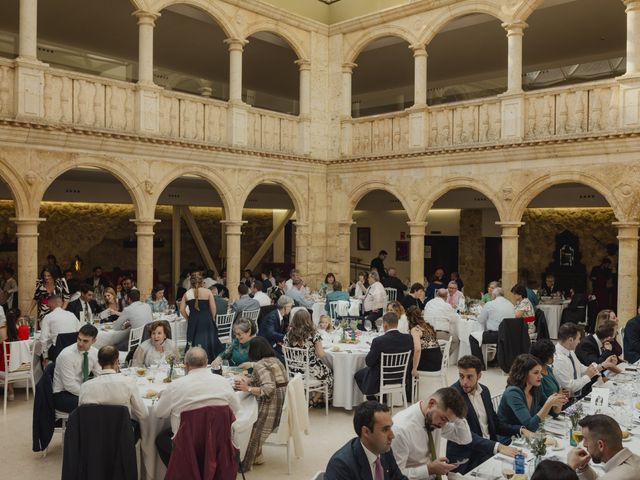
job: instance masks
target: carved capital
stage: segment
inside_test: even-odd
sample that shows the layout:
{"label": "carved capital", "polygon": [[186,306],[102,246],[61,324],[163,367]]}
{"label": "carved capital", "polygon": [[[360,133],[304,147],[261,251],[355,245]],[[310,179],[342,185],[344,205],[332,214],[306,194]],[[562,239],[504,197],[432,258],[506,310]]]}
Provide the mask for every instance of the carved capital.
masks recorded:
{"label": "carved capital", "polygon": [[516,35],[522,36],[524,34],[524,30],[528,27],[527,23],[523,21],[514,21],[512,22],[508,22],[502,23],[502,27],[507,31],[507,36]]}
{"label": "carved capital", "polygon": [[351,74],[352,73],[354,68],[357,67],[357,64],[352,62],[346,62],[342,64],[342,72]]}
{"label": "carved capital", "polygon": [[138,20],[137,25],[148,25],[155,26],[155,22],[161,15],[160,13],[150,12],[142,10],[137,10],[132,13],[132,16],[136,16]]}
{"label": "carved capital", "polygon": [[298,66],[300,71],[311,70],[311,63],[309,60],[305,59],[299,59],[294,62]]}
{"label": "carved capital", "polygon": [[249,43],[248,42],[248,41],[243,39],[233,38],[228,38],[223,41],[223,42],[228,45],[229,52],[230,51],[243,51],[244,46]]}

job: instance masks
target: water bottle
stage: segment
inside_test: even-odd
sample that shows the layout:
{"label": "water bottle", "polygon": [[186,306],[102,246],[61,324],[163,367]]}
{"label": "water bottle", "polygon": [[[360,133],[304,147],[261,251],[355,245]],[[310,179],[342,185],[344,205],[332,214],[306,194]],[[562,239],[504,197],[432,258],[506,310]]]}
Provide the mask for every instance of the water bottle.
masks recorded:
{"label": "water bottle", "polygon": [[521,450],[520,451],[519,449],[514,458],[514,473],[517,474],[524,474],[525,472],[525,463],[524,456]]}

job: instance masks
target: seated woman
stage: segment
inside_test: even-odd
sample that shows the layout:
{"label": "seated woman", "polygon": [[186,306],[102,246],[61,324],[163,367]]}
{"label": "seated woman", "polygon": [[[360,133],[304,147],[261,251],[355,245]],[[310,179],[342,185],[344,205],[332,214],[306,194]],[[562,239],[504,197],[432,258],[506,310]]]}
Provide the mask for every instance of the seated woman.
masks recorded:
{"label": "seated woman", "polygon": [[246,369],[252,368],[252,364],[249,360],[249,352],[250,342],[255,336],[252,332],[252,321],[246,318],[242,317],[233,323],[233,332],[235,337],[222,353],[211,363],[214,370],[219,370],[223,360],[227,360],[231,366],[237,366]]}
{"label": "seated woman", "polygon": [[[497,413],[500,420],[511,425],[520,425],[533,432],[537,431],[541,421],[545,420],[549,414],[555,418],[569,399],[561,393],[555,393],[548,397],[544,393],[541,388],[542,378],[542,368],[539,361],[532,354],[520,354],[513,362],[507,381],[508,385],[503,394]],[[503,436],[498,436],[498,440],[502,443],[508,444],[510,439]]]}
{"label": "seated woman", "polygon": [[179,357],[176,344],[169,338],[171,333],[169,325],[166,321],[154,321],[149,326],[150,338],[139,345],[134,354],[132,359],[134,367],[143,366],[149,367],[154,364],[162,363],[169,354],[173,355],[176,359]]}
{"label": "seated woman", "polygon": [[332,319],[327,315],[324,314],[320,316],[318,327],[318,333],[322,336],[323,340],[325,337],[329,339],[330,335],[334,330]]}
{"label": "seated woman", "polygon": [[412,374],[413,377],[418,377],[418,371],[426,371],[430,372],[439,371],[442,365],[442,353],[433,327],[424,320],[420,311],[416,306],[411,306],[407,311],[407,319],[410,332],[414,342],[414,348]]}
{"label": "seated woman", "polygon": [[151,307],[153,313],[163,313],[167,310],[168,306],[168,302],[164,295],[164,285],[158,284],[152,289],[150,297],[146,299],[146,303]]}
{"label": "seated woman", "polygon": [[619,329],[617,328],[619,321],[617,316],[614,310],[606,309],[599,312],[596,318],[595,327],[595,332],[598,328],[604,321],[609,320],[613,321],[616,325],[616,329],[614,333],[612,341],[610,342],[612,349],[612,351],[616,356],[621,357],[622,355],[622,347],[617,339]]}
{"label": "seated woman", "polygon": [[358,275],[358,280],[350,286],[350,292],[353,291],[352,294],[353,297],[359,299],[364,299],[368,287],[367,272],[360,272]]}
{"label": "seated woman", "polygon": [[106,287],[103,294],[103,298],[105,303],[105,307],[103,311],[99,315],[101,323],[113,322],[117,320],[120,315],[119,304],[117,300],[117,296],[115,290],[111,287]]}
{"label": "seated woman", "polygon": [[[10,354],[8,342],[15,342],[20,340],[18,333],[18,323],[20,316],[20,311],[16,309],[9,309],[6,314],[6,322],[4,326],[5,331],[3,340],[0,344],[0,371],[5,372],[6,370],[4,355],[5,347]],[[7,401],[14,401],[14,391],[13,384],[9,383],[7,387]]]}
{"label": "seated woman", "polygon": [[326,294],[335,290],[335,286],[334,285],[336,281],[336,279],[333,273],[329,272],[326,276],[324,282],[321,283],[320,286],[319,290],[321,295],[326,295]]}
{"label": "seated woman", "polygon": [[[284,346],[304,349],[307,351],[309,360],[309,373],[314,379],[329,383],[329,395],[331,395],[333,384],[333,372],[326,364],[321,361],[325,354],[322,344],[322,340],[321,336],[315,329],[310,315],[307,310],[299,310],[294,314],[289,326],[289,330],[284,339]],[[313,392],[313,395],[309,397],[310,406],[317,407],[324,407],[323,396],[322,392]],[[290,372],[295,373],[305,373],[290,367]],[[325,402],[330,399],[324,399]]]}
{"label": "seated woman", "polygon": [[535,314],[533,306],[527,296],[526,288],[520,284],[516,284],[511,290],[511,292],[514,296],[516,301],[515,310],[515,318],[521,318],[528,323],[529,333],[535,333]]}
{"label": "seated woman", "polygon": [[257,419],[253,426],[245,456],[242,462],[242,467],[245,472],[250,470],[254,464],[259,465],[265,462],[262,453],[262,446],[267,438],[279,425],[288,382],[287,372],[284,366],[276,357],[276,353],[266,339],[258,336],[250,340],[249,353],[249,360],[254,363],[254,369],[252,375],[248,380],[243,377],[236,377],[235,388],[248,393],[257,397],[258,403],[258,414]]}
{"label": "seated woman", "polygon": [[[336,280],[333,284],[333,290],[326,294],[325,311],[330,313],[330,303],[338,301],[344,301],[349,302],[350,298],[348,292],[343,291],[341,282]],[[348,311],[348,305],[347,308]]]}
{"label": "seated woman", "polygon": [[398,325],[398,329],[401,333],[408,334],[409,332],[409,327],[406,313],[404,308],[402,304],[398,301],[391,302],[387,306],[387,312],[392,312],[396,314],[399,318]]}
{"label": "seated woman", "polygon": [[562,389],[554,375],[552,365],[554,361],[555,350],[555,346],[551,340],[547,339],[542,339],[531,345],[529,353],[535,357],[539,362],[541,366],[541,372],[542,376],[541,387],[542,392],[548,397],[556,393],[561,393],[568,397],[570,392],[566,389]]}

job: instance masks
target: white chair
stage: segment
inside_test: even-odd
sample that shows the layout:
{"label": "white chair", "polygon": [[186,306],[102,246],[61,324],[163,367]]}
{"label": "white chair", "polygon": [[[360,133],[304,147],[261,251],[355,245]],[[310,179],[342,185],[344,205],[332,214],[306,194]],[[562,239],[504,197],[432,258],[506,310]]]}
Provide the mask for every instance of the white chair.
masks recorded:
{"label": "white chair", "polygon": [[[26,381],[26,400],[29,401],[29,381],[35,394],[35,383],[33,373],[33,364],[32,360],[33,354],[33,350],[35,342],[27,340],[23,341],[5,342],[3,351],[5,371],[0,371],[0,383],[4,384],[4,401],[3,414],[6,414],[8,391],[8,385],[17,382]],[[18,366],[11,364],[11,357],[13,354],[17,358],[24,357],[25,361],[21,361]],[[16,362],[14,357],[14,364]]]}
{"label": "white chair", "polygon": [[320,471],[315,474],[311,480],[324,480],[325,471]]}
{"label": "white chair", "polygon": [[497,412],[499,406],[501,401],[502,395],[503,394],[499,394],[492,396],[491,399],[494,410],[495,411]]}
{"label": "white chair", "polygon": [[226,344],[231,343],[232,339],[232,325],[234,320],[235,314],[234,312],[226,314],[220,314],[216,315],[215,321],[217,329],[218,337],[221,343]]}
{"label": "white chair", "polygon": [[143,326],[135,328],[131,328],[129,332],[128,348],[126,352],[119,352],[119,360],[121,364],[125,362],[128,354],[131,351],[133,347],[137,347],[140,343],[144,332],[144,329],[147,328],[147,325],[143,325]]}
{"label": "white chair", "polygon": [[390,303],[395,302],[397,298],[397,290],[394,288],[385,288],[386,293],[387,297],[387,304]]}
{"label": "white chair", "polygon": [[335,301],[329,303],[329,315],[333,320],[337,320],[341,317],[349,316],[349,312],[350,302],[343,300],[339,300]]}
{"label": "white chair", "polygon": [[446,388],[449,384],[447,374],[449,363],[449,359],[452,340],[451,335],[447,341],[439,341],[442,354],[441,370],[432,372],[424,371],[418,371],[418,378],[413,380],[413,402],[415,403],[418,398],[420,390],[420,384],[423,379],[430,378],[440,378],[442,381],[442,386]]}
{"label": "white chair", "polygon": [[178,350],[182,352],[186,348],[187,338],[187,330],[188,322],[182,319],[178,319],[171,324],[172,328],[172,338],[175,345]]}
{"label": "white chair", "polygon": [[260,312],[259,308],[256,310],[251,310],[243,311],[240,316],[244,318],[246,318],[250,320],[255,328],[256,335],[258,332],[258,319]]}
{"label": "white chair", "polygon": [[[375,396],[379,396],[380,402],[383,402],[384,395],[391,395],[397,392],[402,395],[403,403],[404,407],[407,408],[406,381],[406,375],[411,351],[397,353],[381,353],[380,391]],[[393,403],[392,398],[387,402],[391,407],[391,411],[393,415]]]}
{"label": "white chair", "polygon": [[285,359],[285,364],[288,376],[291,380],[296,374],[301,374],[304,385],[307,406],[308,405],[311,392],[319,392],[324,393],[326,415],[328,416],[329,400],[329,382],[316,379],[311,377],[310,373],[309,356],[307,349],[289,347],[283,346],[282,348]]}
{"label": "white chair", "polygon": [[497,353],[497,344],[483,344],[481,347],[483,357],[485,365],[485,368],[488,368],[488,364],[490,360],[489,358],[489,354],[493,354],[492,355],[491,359],[493,359]]}

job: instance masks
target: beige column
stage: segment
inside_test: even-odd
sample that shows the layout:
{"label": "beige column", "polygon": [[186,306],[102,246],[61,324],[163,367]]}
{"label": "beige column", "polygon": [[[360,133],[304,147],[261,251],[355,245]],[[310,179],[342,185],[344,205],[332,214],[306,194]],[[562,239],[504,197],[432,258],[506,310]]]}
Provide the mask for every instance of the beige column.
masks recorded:
{"label": "beige column", "polygon": [[310,225],[304,222],[296,221],[294,222],[295,228],[295,268],[299,269],[303,276],[309,273],[308,270],[308,259],[309,235]]}
{"label": "beige column", "polygon": [[427,103],[427,54],[425,46],[419,45],[410,47],[414,53],[414,107],[424,107]]}
{"label": "beige column", "polygon": [[351,271],[351,227],[356,223],[348,219],[348,221],[338,222],[337,226],[336,251],[337,270],[335,273],[336,277],[340,280],[344,289],[348,288],[352,279],[350,275]]}
{"label": "beige column", "polygon": [[354,68],[357,67],[357,64],[351,62],[347,62],[342,64],[342,98],[343,96],[342,114],[343,118],[351,118],[352,91],[352,73]]}
{"label": "beige column", "polygon": [[414,222],[410,221],[406,223],[409,225],[410,248],[410,279],[411,283],[420,283],[424,285],[424,247],[425,241],[424,239],[427,222]]}
{"label": "beige column", "polygon": [[244,46],[248,43],[246,40],[231,38],[229,38],[223,41],[228,45],[229,50],[230,66],[229,93],[229,102],[242,103],[242,64],[243,60],[242,56]]}
{"label": "beige column", "polygon": [[508,84],[507,93],[517,94],[522,92],[522,46],[524,30],[528,25],[524,22],[520,21],[505,23],[501,24],[507,32],[508,46]]}
{"label": "beige column", "polygon": [[622,0],[626,7],[627,31],[626,56],[626,75],[632,75],[640,73],[640,0]]}
{"label": "beige column", "polygon": [[139,34],[139,52],[138,75],[138,83],[142,85],[153,85],[153,54],[154,47],[153,38],[155,22],[160,15],[159,13],[154,13],[138,10],[132,14],[138,18]]}
{"label": "beige column", "polygon": [[502,229],[502,286],[506,297],[511,298],[510,290],[518,282],[518,228],[525,224],[522,222],[496,222]]}
{"label": "beige column", "polygon": [[10,218],[17,224],[17,272],[19,308],[23,313],[27,313],[34,291],[35,283],[38,277],[38,224],[46,220],[43,218]]}
{"label": "beige column", "polygon": [[311,80],[311,62],[305,59],[301,59],[294,61],[299,68],[299,112],[300,116],[308,116],[310,113],[310,102]]}
{"label": "beige column", "polygon": [[617,314],[622,326],[630,319],[636,316],[638,285],[638,234],[639,222],[615,222],[612,224],[618,228],[619,253],[618,254],[618,273]]}
{"label": "beige column", "polygon": [[19,7],[19,59],[37,60],[37,0],[20,0]]}
{"label": "beige column", "polygon": [[151,219],[131,219],[130,221],[136,224],[137,228],[136,232],[137,242],[137,268],[136,283],[141,295],[141,299],[146,299],[150,294],[153,287],[153,248],[154,226],[161,220]]}
{"label": "beige column", "polygon": [[227,239],[227,258],[226,267],[227,273],[226,280],[226,285],[229,291],[230,300],[234,300],[238,298],[237,288],[240,282],[241,258],[241,245],[242,225],[247,223],[247,221],[237,220],[224,220],[220,223],[224,225]]}

